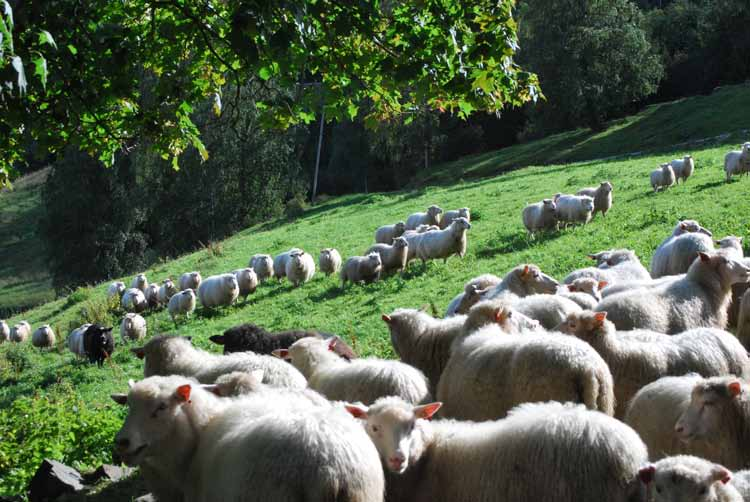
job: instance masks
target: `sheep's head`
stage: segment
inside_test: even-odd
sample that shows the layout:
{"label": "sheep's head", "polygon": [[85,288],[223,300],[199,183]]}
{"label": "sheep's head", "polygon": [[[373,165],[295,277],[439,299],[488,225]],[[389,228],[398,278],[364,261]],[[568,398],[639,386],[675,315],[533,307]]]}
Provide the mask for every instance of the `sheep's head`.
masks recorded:
{"label": "sheep's head", "polygon": [[326,259],[330,259],[331,257],[331,248],[326,248],[322,250],[321,249],[320,255]]}
{"label": "sheep's head", "polygon": [[566,320],[559,324],[554,330],[574,336],[590,343],[596,340],[596,338],[604,336],[609,332],[614,330],[614,325],[606,319],[607,313],[605,312],[582,311],[569,314]]}
{"label": "sheep's head", "polygon": [[223,279],[222,279],[224,283],[226,288],[230,290],[239,289],[239,285],[236,276],[233,274],[224,274]]}
{"label": "sheep's head", "polygon": [[492,299],[478,302],[469,309],[465,325],[468,331],[472,332],[477,330],[484,326],[491,324],[497,324],[506,332],[512,332],[511,324],[514,313],[509,302],[503,299]]}
{"label": "sheep's head", "polygon": [[592,197],[588,196],[582,196],[581,199],[581,207],[587,212],[592,212],[594,209],[594,200]]}
{"label": "sheep's head", "polygon": [[169,365],[181,352],[194,350],[189,337],[171,336],[160,335],[155,337],[150,340],[142,347],[137,347],[129,349],[140,359],[144,359],[144,376],[147,377],[158,375],[170,374],[171,372]]}
{"label": "sheep's head", "polygon": [[555,279],[545,274],[535,265],[523,265],[516,268],[514,271],[523,282],[525,284],[528,291],[533,294],[555,294],[560,284]]}
{"label": "sheep's head", "polygon": [[393,247],[397,249],[407,248],[408,246],[408,241],[403,237],[398,237],[393,239]]}
{"label": "sheep's head", "polygon": [[550,199],[544,199],[542,202],[543,206],[542,206],[544,211],[550,213],[556,213],[556,203],[554,200]]}
{"label": "sheep's head", "polygon": [[738,251],[742,254],[743,253],[742,242],[743,238],[741,237],[729,235],[715,242],[716,246],[721,249],[734,249]]}
{"label": "sheep's head", "polygon": [[750,142],[745,142],[742,147],[743,153],[750,154]]}
{"label": "sheep's head", "polygon": [[451,224],[455,230],[459,232],[471,229],[471,224],[466,218],[462,217],[457,217]]}
{"label": "sheep's head", "polygon": [[458,215],[461,217],[466,218],[468,221],[470,218],[470,209],[467,207],[463,207],[465,208],[460,208],[458,211]]}
{"label": "sheep's head", "polygon": [[716,438],[722,436],[723,429],[727,427],[726,421],[732,414],[731,409],[739,402],[744,402],[747,398],[747,385],[735,377],[715,377],[697,383],[693,389],[690,403],[676,423],[674,429],[676,434],[682,441],[686,442]]}
{"label": "sheep's head", "polygon": [[213,393],[220,397],[234,397],[242,395],[246,395],[259,390],[262,388],[262,383],[265,373],[263,369],[257,369],[248,373],[243,371],[234,372],[220,376],[214,384],[202,385],[203,389]]}
{"label": "sheep's head", "polygon": [[597,281],[596,279],[588,277],[582,277],[584,278],[575,279],[572,283],[568,285],[568,290],[571,292],[579,292],[587,294],[591,296],[599,302],[601,299],[600,291],[605,288],[608,284],[606,281]]}
{"label": "sheep's head", "polygon": [[432,216],[436,216],[442,213],[443,211],[440,207],[436,205],[433,205],[428,208],[427,213],[427,214]]}
{"label": "sheep's head", "polygon": [[700,225],[696,220],[681,220],[678,224],[675,230],[675,235],[679,235],[683,233],[702,233],[710,237],[712,236],[712,233],[708,230]]}
{"label": "sheep's head", "polygon": [[397,235],[399,235],[403,234],[406,230],[406,226],[405,222],[401,221],[400,221],[395,224],[394,228]]}
{"label": "sheep's head", "polygon": [[600,183],[600,190],[601,190],[606,193],[612,192],[613,188],[612,184],[608,181],[605,181]]}
{"label": "sheep's head", "polygon": [[335,352],[336,339],[328,341],[317,337],[305,337],[296,341],[287,349],[277,349],[272,352],[272,355],[281,359],[287,360],[307,378],[311,376],[317,364],[322,360],[324,360],[329,352]]}
{"label": "sheep's head", "polygon": [[696,457],[679,456],[675,457],[669,457],[655,464],[651,464],[639,470],[639,477],[642,483],[647,486],[651,494],[653,502],[718,502],[725,499],[721,494],[722,486],[730,481],[731,473],[724,467]]}
{"label": "sheep's head", "polygon": [[714,269],[722,279],[725,284],[745,283],[750,282],[750,268],[743,263],[723,253],[716,253],[710,254],[701,252],[691,267],[700,265]]}
{"label": "sheep's head", "polygon": [[374,270],[378,269],[378,268],[382,267],[382,261],[381,257],[379,253],[371,253],[366,256],[368,265]]}

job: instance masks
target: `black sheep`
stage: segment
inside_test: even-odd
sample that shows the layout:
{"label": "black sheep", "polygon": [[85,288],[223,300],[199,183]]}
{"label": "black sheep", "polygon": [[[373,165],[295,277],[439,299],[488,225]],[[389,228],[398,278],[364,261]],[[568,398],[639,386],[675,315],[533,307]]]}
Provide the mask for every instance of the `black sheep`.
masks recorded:
{"label": "black sheep", "polygon": [[96,362],[98,366],[102,366],[103,362],[106,358],[110,357],[114,350],[114,340],[112,334],[113,327],[106,328],[98,324],[91,324],[83,334],[83,339],[84,351],[88,357],[89,361],[92,363]]}

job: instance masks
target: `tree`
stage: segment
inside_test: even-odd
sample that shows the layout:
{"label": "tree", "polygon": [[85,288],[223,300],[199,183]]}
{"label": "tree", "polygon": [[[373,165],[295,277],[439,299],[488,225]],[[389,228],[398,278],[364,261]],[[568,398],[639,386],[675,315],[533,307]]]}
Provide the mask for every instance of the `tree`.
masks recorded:
{"label": "tree", "polygon": [[[466,117],[475,110],[499,111],[508,104],[520,105],[540,95],[536,78],[512,62],[517,47],[516,24],[512,16],[513,0],[478,0],[470,3],[457,0],[361,0],[353,3],[336,0],[194,0],[88,0],[31,0],[14,6],[16,48],[25,68],[32,60],[33,40],[42,29],[55,35],[59,49],[47,55],[47,83],[31,82],[24,93],[4,93],[0,102],[0,173],[10,173],[25,143],[34,141],[51,152],[71,143],[111,165],[118,150],[129,149],[146,137],[153,151],[171,160],[177,169],[179,156],[192,145],[204,159],[209,155],[190,116],[195,106],[210,95],[221,113],[222,92],[230,81],[236,90],[250,83],[271,84],[268,88],[286,90],[268,99],[256,100],[266,125],[281,127],[313,121],[324,97],[326,118],[355,118],[367,102],[369,124],[407,112],[419,103]],[[150,99],[143,99],[144,85],[149,85]]]}

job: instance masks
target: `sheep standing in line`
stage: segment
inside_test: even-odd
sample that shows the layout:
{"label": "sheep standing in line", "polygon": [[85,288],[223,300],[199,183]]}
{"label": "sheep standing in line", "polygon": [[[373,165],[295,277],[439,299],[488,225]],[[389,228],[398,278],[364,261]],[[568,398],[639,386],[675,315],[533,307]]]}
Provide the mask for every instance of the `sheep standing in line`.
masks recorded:
{"label": "sheep standing in line", "polygon": [[426,260],[435,259],[444,259],[444,264],[450,256],[456,255],[462,258],[465,256],[467,245],[467,238],[466,233],[471,227],[469,221],[461,217],[453,221],[450,226],[443,230],[434,231],[425,233],[419,241],[417,245],[417,255],[425,264]]}
{"label": "sheep standing in line", "polygon": [[11,330],[9,324],[4,320],[0,320],[0,344],[9,341],[10,336],[10,332]]}
{"label": "sheep standing in line", "polygon": [[673,334],[700,327],[709,327],[725,329],[727,322],[727,307],[731,297],[731,284],[750,281],[750,268],[740,262],[717,253],[712,255],[701,252],[684,277],[657,287],[636,289],[619,293],[605,298],[597,306],[595,310],[608,313],[608,319],[612,321],[619,330],[648,329],[662,333]]}
{"label": "sheep standing in line", "polygon": [[115,348],[114,341],[112,334],[113,327],[104,327],[96,323],[89,326],[83,333],[83,348],[85,353],[88,358],[90,363],[95,363],[101,367],[105,359],[108,359],[112,354]]}
{"label": "sheep standing in line", "polygon": [[669,164],[666,163],[661,165],[658,169],[654,170],[650,173],[650,183],[655,193],[660,190],[664,191],[675,184],[675,174],[672,168]]}
{"label": "sheep standing in line", "polygon": [[339,273],[342,263],[342,258],[338,250],[331,248],[325,248],[320,251],[318,262],[320,270],[328,276]]}
{"label": "sheep standing in line", "polygon": [[366,255],[373,253],[379,254],[381,258],[382,268],[382,273],[401,272],[406,269],[409,247],[407,240],[403,237],[398,237],[393,240],[393,244],[376,244],[370,247],[365,254]]}
{"label": "sheep standing in line", "polygon": [[557,220],[563,225],[581,223],[585,225],[591,220],[594,209],[594,199],[589,196],[565,195],[555,196]]}
{"label": "sheep standing in line", "polygon": [[179,316],[184,316],[189,319],[191,314],[193,313],[196,307],[196,297],[195,293],[191,288],[180,292],[174,295],[170,299],[167,307],[170,317],[175,324],[177,323],[176,318]]}
{"label": "sheep standing in line", "polygon": [[750,172],[750,142],[747,142],[742,145],[741,151],[731,151],[725,155],[724,164],[724,168],[726,175],[726,181],[729,182],[732,176]]}
{"label": "sheep standing in line", "polygon": [[139,289],[143,293],[145,294],[148,287],[149,283],[145,274],[141,273],[134,277],[131,283],[131,288]]}
{"label": "sheep standing in line", "polygon": [[523,297],[535,294],[553,294],[557,291],[559,284],[555,279],[542,272],[538,266],[526,264],[515,267],[503,277],[501,282],[483,296],[487,299],[492,299],[504,296],[510,296]]}
{"label": "sheep standing in line", "polygon": [[639,478],[648,488],[651,502],[743,502],[743,498],[739,491],[729,482],[732,478],[731,472],[722,466],[694,456],[676,456],[662,459],[654,464],[650,464],[640,469]]}
{"label": "sheep standing in line", "polygon": [[183,273],[180,277],[179,282],[179,290],[182,291],[187,289],[191,289],[195,291],[198,289],[202,282],[202,277],[200,273],[195,271]]}
{"label": "sheep standing in line", "polygon": [[230,306],[236,301],[239,295],[239,287],[236,277],[231,273],[217,275],[211,276],[202,281],[197,293],[201,303],[204,308],[213,308],[221,306]]}
{"label": "sheep standing in line", "polygon": [[258,278],[261,283],[273,277],[274,270],[273,267],[273,260],[271,256],[267,254],[256,254],[251,259],[249,263],[249,267],[254,269]]}
{"label": "sheep standing in line", "polygon": [[594,209],[592,215],[592,219],[597,213],[601,211],[603,218],[612,206],[612,193],[613,189],[612,185],[608,180],[600,183],[599,187],[589,187],[579,190],[575,195],[582,196],[588,196],[594,199]]}
{"label": "sheep standing in line", "polygon": [[298,252],[304,252],[298,248],[292,248],[285,252],[279,254],[274,257],[273,262],[273,275],[280,281],[286,277],[286,269],[287,263],[291,254]]}
{"label": "sheep standing in line", "polygon": [[132,312],[139,313],[145,311],[148,307],[148,302],[144,294],[140,289],[134,288],[130,288],[125,291],[121,299],[121,307],[127,312]]}
{"label": "sheep standing in line", "polygon": [[529,236],[533,236],[535,232],[547,230],[556,230],[558,226],[557,213],[557,207],[555,203],[552,199],[545,199],[540,202],[532,204],[528,204],[522,211],[522,220]]}
{"label": "sheep standing in line", "polygon": [[385,225],[378,228],[375,233],[375,243],[391,244],[394,239],[403,235],[406,230],[406,223],[400,221],[391,225]]}
{"label": "sheep standing in line", "polygon": [[167,305],[172,296],[178,293],[179,291],[172,280],[168,278],[164,280],[159,288],[157,297],[158,301],[161,305]]}
{"label": "sheep standing in line", "polygon": [[50,325],[46,324],[36,329],[32,335],[32,346],[39,348],[49,348],[54,347],[56,340],[55,334]]}
{"label": "sheep standing in line", "polygon": [[74,354],[79,357],[85,357],[86,355],[83,340],[84,342],[83,336],[86,331],[91,324],[87,323],[71,331],[66,341],[69,350]]}
{"label": "sheep standing in line", "polygon": [[615,419],[572,404],[551,403],[525,404],[513,409],[507,419],[478,423],[444,420],[428,421],[440,407],[440,402],[414,406],[396,398],[382,398],[371,406],[347,405],[348,411],[363,421],[365,429],[374,443],[387,470],[386,499],[392,502],[493,502],[538,501],[573,502],[590,501],[625,502],[641,499],[641,488],[637,476],[639,468],[648,460],[647,449],[634,431]]}
{"label": "sheep standing in line", "polygon": [[158,295],[159,291],[159,286],[153,283],[149,284],[144,293],[148,307],[153,309],[158,307],[159,305]]}
{"label": "sheep standing in line", "polygon": [[680,159],[674,159],[668,164],[672,167],[675,177],[676,184],[679,184],[680,179],[682,179],[684,184],[693,173],[696,166],[691,155],[687,155]]}
{"label": "sheep standing in line", "polygon": [[382,269],[382,261],[379,253],[371,253],[366,256],[358,256],[350,257],[345,263],[341,270],[340,275],[343,289],[346,285],[347,280],[353,283],[363,282],[367,284],[379,280]]}
{"label": "sheep standing in line", "polygon": [[398,396],[406,401],[414,404],[424,402],[429,398],[429,383],[422,372],[406,364],[396,361],[370,358],[345,361],[334,352],[335,340],[329,341],[311,337],[300,339],[287,349],[279,349],[273,353],[279,357],[287,359],[308,379],[308,386],[334,401],[362,402],[369,405],[381,396]]}
{"label": "sheep standing in line", "polygon": [[127,288],[125,284],[120,281],[115,281],[117,282],[112,282],[109,286],[107,291],[107,295],[110,299],[115,297],[119,300]]}
{"label": "sheep standing in line", "polygon": [[700,252],[713,252],[714,248],[711,232],[703,227],[696,220],[685,220],[679,222],[671,235],[662,242],[656,250],[651,260],[651,277],[655,279],[668,275],[678,275],[686,272]]}
{"label": "sheep standing in line", "polygon": [[272,356],[255,354],[251,352],[238,353],[225,355],[217,355],[195,348],[187,338],[179,337],[157,336],[148,341],[143,347],[130,349],[136,356],[145,360],[144,369],[144,377],[156,375],[179,375],[196,378],[200,383],[213,384],[219,376],[236,371],[250,372],[261,368],[264,372],[263,383],[280,387],[303,388],[307,385],[305,378],[295,368]]}
{"label": "sheep standing in line", "polygon": [[439,206],[431,205],[427,210],[427,212],[421,212],[412,214],[407,218],[405,230],[414,230],[421,225],[434,225],[439,226],[440,220],[440,216],[443,211]]}
{"label": "sheep standing in line", "polygon": [[120,328],[121,341],[124,343],[141,340],[145,338],[147,334],[147,324],[145,319],[140,315],[132,313],[128,313],[123,318]]}
{"label": "sheep standing in line", "polygon": [[467,282],[464,286],[463,292],[458,294],[450,303],[445,314],[445,318],[460,314],[465,314],[472,306],[480,301],[485,294],[489,292],[491,288],[500,284],[502,280],[498,277],[492,274],[483,274]]}
{"label": "sheep standing in line", "polygon": [[15,325],[11,328],[9,338],[11,342],[19,343],[24,342],[31,336],[31,325],[25,320]]}
{"label": "sheep standing in line", "polygon": [[289,257],[286,263],[286,267],[285,272],[288,279],[293,285],[295,288],[310,281],[314,275],[316,270],[314,260],[310,254],[300,250],[290,253]]}
{"label": "sheep standing in line", "polygon": [[439,227],[440,229],[444,229],[450,226],[453,221],[459,218],[464,218],[468,221],[471,222],[470,214],[470,210],[468,207],[464,207],[457,210],[451,210],[444,212],[440,220]]}
{"label": "sheep standing in line", "polygon": [[243,296],[243,302],[247,302],[247,298],[250,294],[254,293],[258,286],[259,282],[257,275],[252,267],[234,270],[233,273],[237,281],[239,289],[239,296]]}

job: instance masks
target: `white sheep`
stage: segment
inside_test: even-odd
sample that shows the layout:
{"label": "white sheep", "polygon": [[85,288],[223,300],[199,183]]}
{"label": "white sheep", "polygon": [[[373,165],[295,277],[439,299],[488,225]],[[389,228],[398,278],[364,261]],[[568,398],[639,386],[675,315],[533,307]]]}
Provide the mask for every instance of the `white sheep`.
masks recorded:
{"label": "white sheep", "polygon": [[641,263],[637,256],[632,250],[626,249],[615,249],[588,255],[588,257],[597,261],[597,267],[588,267],[576,270],[567,275],[562,282],[569,285],[578,279],[589,277],[599,281],[607,282],[609,286],[628,281],[650,281],[651,277],[648,271]]}
{"label": "white sheep", "polygon": [[145,294],[147,288],[149,283],[145,274],[141,273],[136,276],[133,279],[130,287],[141,290]]}
{"label": "white sheep", "polygon": [[220,376],[214,384],[203,384],[202,388],[208,390],[221,397],[235,397],[248,395],[259,396],[265,394],[270,399],[294,400],[308,403],[312,406],[323,407],[330,407],[333,403],[317,392],[308,388],[300,389],[284,387],[275,387],[262,383],[264,373],[263,370],[255,370],[251,372],[234,372]]}
{"label": "white sheep", "polygon": [[501,418],[513,407],[521,403],[552,400],[582,402],[590,409],[613,415],[615,406],[612,376],[606,363],[591,346],[572,337],[538,333],[508,334],[499,325],[493,324],[485,327],[457,343],[451,348],[451,355],[440,379],[437,390],[437,399],[444,403],[443,416],[477,421]]}
{"label": "white sheep", "polygon": [[727,323],[727,309],[731,296],[731,284],[750,281],[750,268],[739,262],[718,253],[712,254],[701,253],[683,278],[658,286],[625,291],[606,297],[597,306],[595,310],[608,313],[608,319],[612,321],[619,330],[642,329],[649,329],[660,333],[673,334],[694,328],[703,327],[725,328]]}
{"label": "white sheep", "polygon": [[612,185],[608,180],[600,183],[599,187],[589,187],[579,190],[575,195],[582,196],[588,196],[594,199],[594,209],[592,215],[592,219],[597,213],[601,211],[603,218],[612,206],[612,193],[613,189]]}
{"label": "white sheep", "polygon": [[714,242],[718,250],[719,250],[736,259],[740,259],[744,258],[744,252],[742,244],[743,237],[730,235]]}
{"label": "white sheep", "polygon": [[555,203],[552,199],[545,199],[540,202],[532,204],[528,204],[522,211],[522,221],[527,230],[529,236],[533,235],[536,231],[551,230],[556,230],[558,225],[557,214],[557,207]]}
{"label": "white sheep", "polygon": [[11,328],[10,327],[8,323],[4,320],[0,320],[0,344],[9,341]]}
{"label": "white sheep", "polygon": [[244,301],[246,302],[249,295],[255,292],[259,284],[258,277],[253,268],[243,268],[235,270],[232,272],[237,281],[239,289],[239,296],[242,296]]}
{"label": "white sheep", "polygon": [[651,502],[743,502],[743,498],[739,491],[730,483],[732,476],[731,472],[722,466],[694,456],[676,456],[663,459],[640,469],[639,476],[642,483],[647,486]]}
{"label": "white sheep", "polygon": [[260,369],[264,370],[263,383],[280,387],[303,388],[308,384],[303,375],[292,366],[272,356],[260,355],[250,352],[241,352],[223,355],[214,354],[195,348],[188,339],[181,337],[157,336],[148,341],[144,346],[130,349],[136,356],[145,360],[144,369],[144,376],[163,375],[180,375],[194,378],[202,383],[211,384],[222,375],[238,371],[249,372]]}
{"label": "white sheep", "polygon": [[285,274],[294,287],[298,287],[302,284],[309,282],[313,278],[316,269],[314,260],[310,254],[300,250],[291,252],[286,262]]}
{"label": "white sheep", "polygon": [[50,325],[46,324],[34,330],[31,341],[33,346],[39,348],[50,348],[54,346],[56,339],[55,334],[53,330]]}
{"label": "white sheep", "polygon": [[369,283],[379,280],[382,269],[382,261],[379,253],[372,253],[365,256],[356,256],[348,258],[341,270],[340,275],[342,283],[342,288],[345,287],[347,281],[354,283],[364,282]]}
{"label": "white sheep", "polygon": [[489,292],[491,288],[501,283],[502,279],[492,274],[484,274],[468,281],[464,286],[463,292],[458,294],[450,303],[445,314],[445,318],[460,314],[465,314],[475,304],[480,301],[485,294]]}
{"label": "white sheep", "polygon": [[208,277],[202,281],[197,293],[200,301],[204,308],[211,308],[232,305],[237,299],[239,295],[239,287],[236,277],[232,274],[227,273]]}
{"label": "white sheep", "polygon": [[252,256],[248,266],[254,269],[258,278],[261,283],[273,277],[274,270],[273,267],[273,258],[267,254],[257,254]]}
{"label": "white sheep", "polygon": [[470,210],[467,206],[456,210],[451,210],[444,212],[440,220],[439,225],[440,229],[444,229],[448,227],[455,220],[459,218],[464,218],[468,221],[471,222],[470,214]]}
{"label": "white sheep", "polygon": [[167,308],[172,321],[176,323],[176,318],[179,316],[184,316],[188,319],[194,311],[196,306],[196,297],[195,293],[191,288],[180,292],[172,296],[169,301]]}
{"label": "white sheep", "polygon": [[750,142],[746,142],[742,146],[741,150],[737,151],[731,151],[725,155],[724,162],[724,168],[726,175],[726,181],[729,182],[732,176],[750,172]]}
{"label": "white sheep", "polygon": [[420,212],[411,214],[407,219],[406,224],[406,230],[412,230],[417,229],[417,227],[424,224],[427,225],[439,225],[440,221],[440,216],[443,211],[441,208],[435,205],[431,205],[427,210],[427,212]]}
{"label": "white sheep", "polygon": [[407,240],[403,237],[397,237],[393,239],[393,244],[376,244],[370,247],[365,254],[366,255],[373,253],[379,254],[381,258],[382,268],[382,273],[400,272],[406,269],[409,247]]}
{"label": "white sheep", "polygon": [[535,294],[553,294],[557,291],[559,284],[556,280],[548,275],[543,273],[537,265],[525,264],[516,267],[507,273],[499,284],[493,287],[484,296],[484,298],[491,299],[503,296],[510,296],[523,297]]}
{"label": "white sheep", "polygon": [[556,327],[562,322],[572,313],[580,312],[581,308],[577,303],[570,299],[560,295],[552,294],[536,294],[520,298],[512,302],[512,307],[517,311],[532,319],[536,320],[546,329],[550,330]]}
{"label": "white sheep", "polygon": [[414,406],[395,398],[383,398],[370,406],[346,405],[351,414],[363,420],[364,428],[374,443],[387,470],[386,499],[390,501],[492,502],[541,501],[569,502],[592,501],[623,502],[640,500],[641,487],[637,477],[639,468],[648,460],[647,449],[634,431],[617,420],[579,405],[555,403],[525,404],[513,409],[506,419],[479,423],[444,420],[428,421],[440,407],[440,402]]}
{"label": "white sheep", "polygon": [[605,281],[601,281],[588,277],[583,277],[574,280],[569,284],[563,285],[559,288],[557,294],[569,299],[578,304],[582,309],[593,310],[598,302],[602,299],[601,291],[609,284]]}
{"label": "white sheep", "polygon": [[408,245],[407,256],[407,263],[416,258],[417,256],[417,248],[419,242],[424,235],[429,232],[438,231],[439,227],[435,226],[421,225],[415,230],[408,230],[401,236],[406,240]]}
{"label": "white sheep", "polygon": [[134,288],[128,288],[123,294],[121,300],[121,307],[127,312],[132,312],[139,313],[145,311],[148,307],[148,303],[144,294],[140,289]]}
{"label": "white sheep", "polygon": [[86,352],[85,352],[83,335],[91,324],[87,323],[71,331],[66,341],[69,349],[72,353],[81,358],[86,357]]}
{"label": "white sheep", "polygon": [[308,386],[333,401],[363,402],[368,405],[383,396],[398,396],[411,403],[425,402],[430,397],[428,381],[422,372],[408,365],[397,361],[369,358],[362,358],[346,361],[333,351],[336,340],[325,340],[315,337],[307,337],[299,340],[292,344],[289,349],[276,349],[273,355],[290,361],[308,380]]}
{"label": "white sheep", "polygon": [[400,220],[399,222],[389,225],[385,225],[378,228],[375,233],[375,243],[391,244],[394,238],[402,236],[406,229],[406,224]]}
{"label": "white sheep", "polygon": [[675,174],[670,164],[664,163],[666,164],[661,164],[659,168],[650,172],[650,183],[655,193],[660,190],[664,191],[675,184]]}
{"label": "white sheep", "polygon": [[621,292],[641,288],[651,288],[656,287],[674,282],[680,279],[684,279],[685,274],[679,274],[681,275],[665,276],[658,279],[627,281],[618,282],[615,284],[606,286],[601,292],[602,299]]}
{"label": "white sheep", "polygon": [[589,196],[565,195],[555,196],[556,212],[558,221],[564,225],[568,223],[581,223],[586,224],[591,220],[594,209],[594,199]]}
{"label": "white sheep", "polygon": [[675,177],[676,184],[679,184],[680,179],[682,179],[684,184],[693,173],[696,166],[691,155],[686,155],[681,159],[674,159],[668,164],[672,167]]}
{"label": "white sheep", "polygon": [[679,222],[673,231],[672,235],[666,238],[655,251],[651,261],[651,277],[656,279],[666,275],[678,275],[686,272],[700,252],[712,252],[714,248],[711,232],[703,227],[696,220],[685,220]]}
{"label": "white sheep", "polygon": [[450,226],[443,230],[433,231],[424,233],[417,245],[417,256],[421,259],[423,263],[431,259],[444,259],[445,263],[450,256],[456,255],[462,258],[465,256],[467,245],[467,239],[466,232],[471,228],[471,224],[465,218],[459,217],[452,222]]}
{"label": "white sheep", "polygon": [[145,338],[147,334],[147,323],[145,319],[138,314],[132,313],[128,313],[123,318],[120,329],[121,340],[125,343],[133,341],[137,341]]}
{"label": "white sheep", "polygon": [[108,286],[107,295],[109,299],[117,297],[118,301],[127,288],[125,284],[121,281],[117,281],[112,283]]}
{"label": "white sheep", "polygon": [[172,280],[168,278],[164,280],[159,288],[158,295],[157,294],[158,302],[162,305],[167,305],[172,296],[178,293],[179,291]]}
{"label": "white sheep", "polygon": [[154,283],[149,284],[144,293],[147,303],[150,308],[155,308],[159,306],[159,301],[158,297],[159,291],[159,286]]}
{"label": "white sheep", "polygon": [[325,248],[320,251],[318,262],[320,270],[328,276],[339,273],[342,265],[342,258],[338,250],[334,248]]}
{"label": "white sheep", "polygon": [[273,274],[279,281],[286,277],[286,265],[288,260],[291,253],[296,252],[301,252],[302,250],[298,248],[291,248],[290,250],[281,253],[275,256],[273,260]]}
{"label": "white sheep", "polygon": [[189,289],[197,290],[202,282],[202,277],[200,273],[196,271],[189,272],[183,273],[180,277],[178,286],[180,291],[184,290]]}

